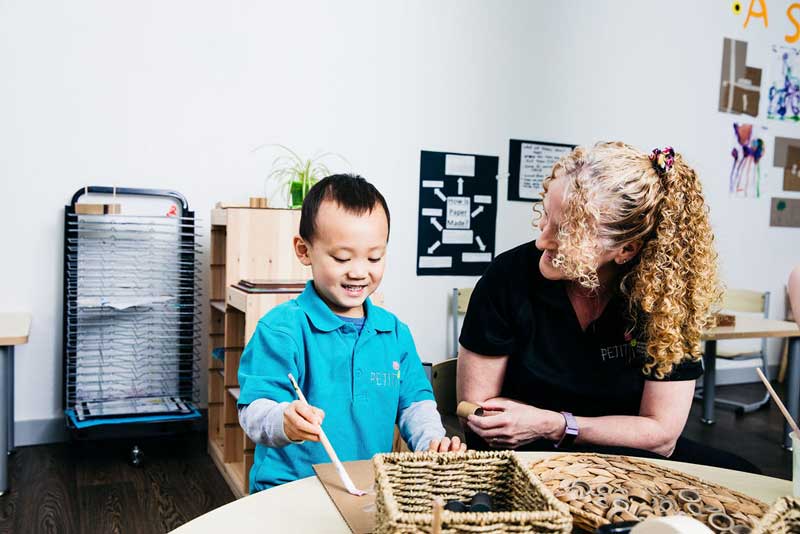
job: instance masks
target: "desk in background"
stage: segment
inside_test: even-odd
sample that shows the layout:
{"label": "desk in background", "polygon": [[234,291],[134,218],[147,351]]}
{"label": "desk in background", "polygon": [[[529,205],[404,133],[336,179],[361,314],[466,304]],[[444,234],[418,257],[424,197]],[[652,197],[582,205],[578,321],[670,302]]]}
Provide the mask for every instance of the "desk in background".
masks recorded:
{"label": "desk in background", "polygon": [[14,346],[28,343],[31,319],[29,314],[19,313],[0,313],[0,386],[5,388],[4,396],[5,400],[0,407],[0,496],[8,490],[8,456],[14,447]]}
{"label": "desk in background", "polygon": [[[703,384],[703,408],[702,419],[705,424],[714,424],[714,411],[716,355],[717,340],[760,338],[788,338],[788,356],[789,360],[788,373],[787,404],[792,417],[796,420],[800,411],[800,329],[796,323],[760,318],[753,318],[737,316],[735,326],[721,327],[716,327],[703,334],[702,339],[706,341],[705,351],[703,355],[704,369]],[[790,444],[788,423],[784,432],[784,446],[788,448]]]}

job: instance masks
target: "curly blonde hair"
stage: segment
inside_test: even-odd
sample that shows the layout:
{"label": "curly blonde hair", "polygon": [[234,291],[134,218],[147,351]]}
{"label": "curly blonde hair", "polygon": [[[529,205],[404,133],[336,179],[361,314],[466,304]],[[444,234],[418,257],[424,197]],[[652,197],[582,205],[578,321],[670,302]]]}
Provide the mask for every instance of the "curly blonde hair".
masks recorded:
{"label": "curly blonde hair", "polygon": [[567,276],[586,288],[596,290],[599,286],[597,271],[599,257],[604,252],[641,239],[642,246],[638,254],[624,269],[619,287],[627,299],[631,322],[646,338],[647,357],[643,372],[662,378],[671,372],[673,366],[688,358],[700,360],[700,337],[703,330],[712,324],[710,310],[713,304],[720,300],[722,293],[717,274],[717,256],[713,244],[714,238],[700,184],[695,172],[677,153],[672,168],[663,174],[657,173],[647,154],[621,142],[600,143],[589,149],[579,147],[559,160],[544,183],[545,195],[550,181],[565,176],[562,222],[557,233],[558,252],[552,263]]}

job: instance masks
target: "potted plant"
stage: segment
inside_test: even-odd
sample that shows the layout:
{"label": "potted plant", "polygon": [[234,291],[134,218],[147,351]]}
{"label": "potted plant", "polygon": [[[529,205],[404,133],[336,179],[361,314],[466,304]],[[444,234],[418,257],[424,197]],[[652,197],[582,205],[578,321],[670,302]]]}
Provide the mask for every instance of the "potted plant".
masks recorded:
{"label": "potted plant", "polygon": [[264,145],[277,148],[280,153],[274,158],[270,172],[265,181],[265,193],[268,199],[278,194],[284,198],[289,208],[299,209],[302,205],[304,199],[309,190],[316,182],[332,173],[326,163],[337,158],[349,166],[347,160],[340,155],[330,152],[318,153],[309,158],[301,157],[298,153],[283,145]]}

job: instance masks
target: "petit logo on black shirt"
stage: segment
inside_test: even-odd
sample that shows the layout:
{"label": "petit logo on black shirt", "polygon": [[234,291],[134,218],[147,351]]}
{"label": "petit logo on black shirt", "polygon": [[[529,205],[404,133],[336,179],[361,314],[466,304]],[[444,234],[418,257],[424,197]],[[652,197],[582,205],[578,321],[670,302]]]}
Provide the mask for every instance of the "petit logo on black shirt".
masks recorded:
{"label": "petit logo on black shirt", "polygon": [[600,355],[603,362],[623,358],[627,362],[631,362],[637,360],[642,359],[646,350],[643,343],[639,343],[634,339],[627,343],[600,348]]}

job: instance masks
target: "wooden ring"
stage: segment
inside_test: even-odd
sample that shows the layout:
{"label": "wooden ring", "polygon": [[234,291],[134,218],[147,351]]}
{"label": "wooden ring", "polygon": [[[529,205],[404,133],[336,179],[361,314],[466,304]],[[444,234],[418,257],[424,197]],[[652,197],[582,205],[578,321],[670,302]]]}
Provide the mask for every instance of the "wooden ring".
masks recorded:
{"label": "wooden ring", "polygon": [[702,514],[702,510],[698,504],[694,502],[685,502],[682,510],[692,516],[697,516]]}
{"label": "wooden ring", "polygon": [[614,507],[621,508],[625,510],[630,510],[631,506],[630,502],[626,499],[620,498],[616,498],[611,501],[611,506]]}
{"label": "wooden ring", "polygon": [[588,483],[582,480],[575,480],[572,484],[571,489],[582,489],[584,494],[589,493],[590,493],[591,489]]}
{"label": "wooden ring", "polygon": [[712,528],[716,532],[725,532],[730,530],[734,526],[734,522],[732,518],[728,515],[724,513],[713,513],[709,515],[707,522]]}
{"label": "wooden ring", "polygon": [[649,503],[651,499],[651,494],[646,489],[642,488],[635,488],[629,490],[628,496],[631,501],[637,501],[643,503]]}
{"label": "wooden ring", "polygon": [[701,502],[700,495],[696,491],[688,489],[683,489],[678,492],[678,499],[682,504],[691,503],[697,503]]}
{"label": "wooden ring", "polygon": [[659,501],[658,508],[660,512],[667,513],[676,511],[677,507],[675,502],[668,498],[663,498]]}
{"label": "wooden ring", "polygon": [[[615,522],[615,517],[623,512],[627,512],[625,509],[617,507],[612,506],[607,513],[606,512],[605,518],[612,522]],[[621,521],[621,517],[620,515],[620,519]]]}
{"label": "wooden ring", "polygon": [[607,495],[611,493],[612,489],[610,485],[606,484],[600,484],[595,488],[595,492],[599,495]]}

